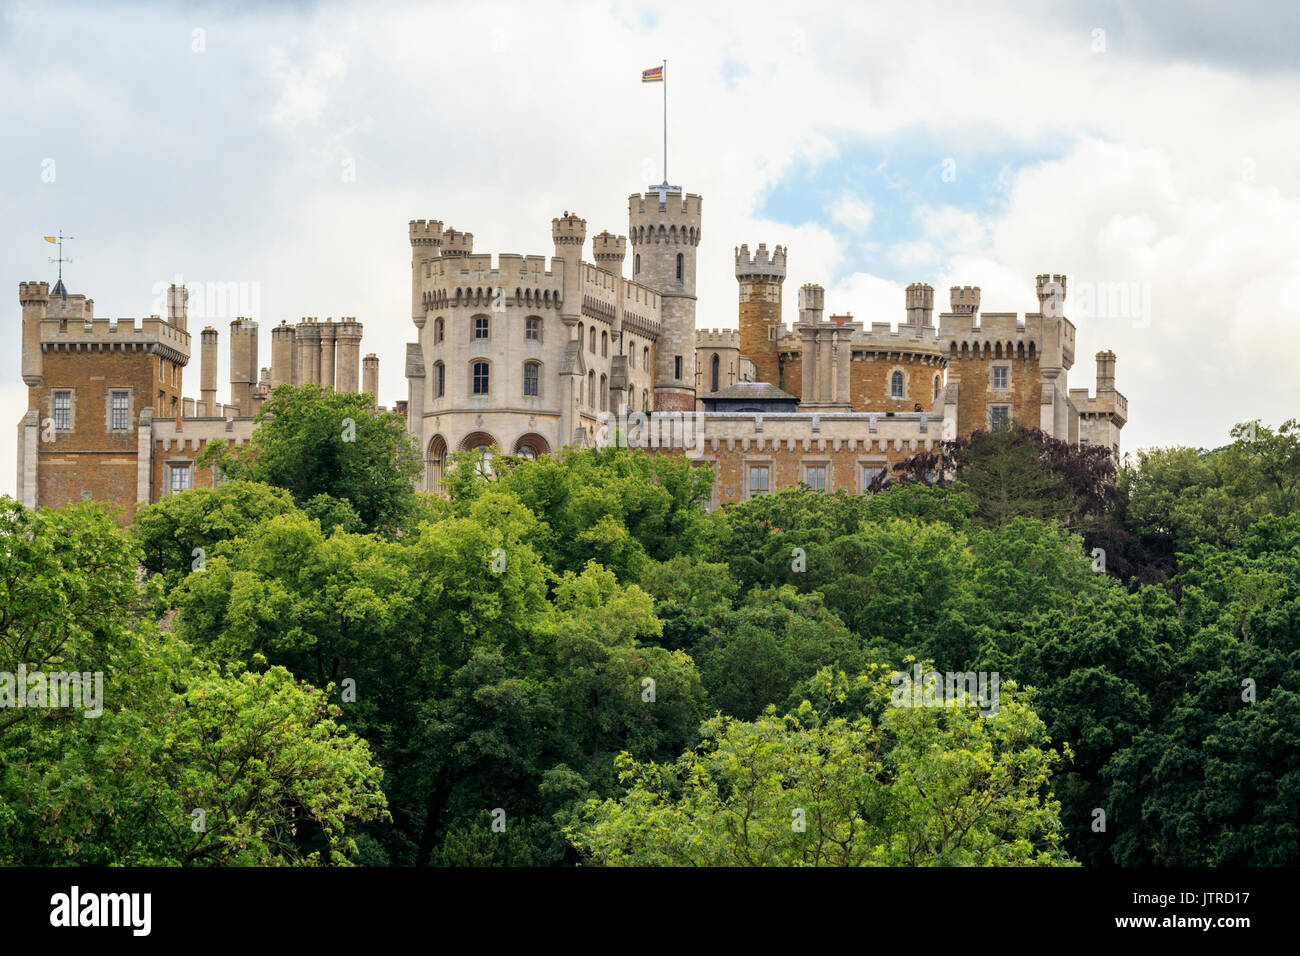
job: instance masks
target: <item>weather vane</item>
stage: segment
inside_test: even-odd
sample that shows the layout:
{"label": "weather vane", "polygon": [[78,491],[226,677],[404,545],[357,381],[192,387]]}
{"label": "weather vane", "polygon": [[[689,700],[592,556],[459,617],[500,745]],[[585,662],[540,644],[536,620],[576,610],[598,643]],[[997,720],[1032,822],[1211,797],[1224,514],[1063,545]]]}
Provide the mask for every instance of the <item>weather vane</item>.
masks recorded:
{"label": "weather vane", "polygon": [[56,285],[56,291],[66,300],[66,290],[62,282],[62,266],[64,262],[72,263],[73,259],[63,256],[63,241],[75,238],[71,236],[64,237],[60,229],[58,236],[44,236],[45,241],[58,245],[58,258],[49,258],[49,263],[58,263],[58,281]]}

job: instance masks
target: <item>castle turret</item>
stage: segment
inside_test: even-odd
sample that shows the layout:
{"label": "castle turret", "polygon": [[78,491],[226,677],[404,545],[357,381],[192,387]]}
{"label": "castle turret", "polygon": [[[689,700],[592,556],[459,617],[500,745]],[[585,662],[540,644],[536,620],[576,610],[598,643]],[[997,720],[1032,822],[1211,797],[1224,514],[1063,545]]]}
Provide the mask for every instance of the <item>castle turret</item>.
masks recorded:
{"label": "castle turret", "polygon": [[296,350],[295,329],[282,319],[280,324],[271,330],[271,365],[270,386],[272,390],[283,384],[293,384],[295,378],[293,372]]}
{"label": "castle turret", "polygon": [[357,322],[355,317],[344,317],[336,330],[336,391],[347,394],[358,393],[360,356],[360,346],[363,333],[362,324]]}
{"label": "castle turret", "polygon": [[459,232],[453,228],[449,228],[443,233],[440,250],[440,256],[444,258],[459,257],[465,257],[471,255],[473,250],[473,233]]}
{"label": "castle turret", "polygon": [[1065,316],[1064,307],[1066,292],[1066,276],[1041,274],[1036,277],[1036,290],[1041,314],[1046,317],[1061,318]]}
{"label": "castle turret", "polygon": [[634,253],[633,278],[659,293],[661,297],[661,331],[654,353],[655,411],[694,411],[696,402],[695,333],[697,250],[701,234],[702,202],[700,195],[683,193],[680,188],[664,185],[644,194],[633,194],[629,200],[629,235]]}
{"label": "castle turret", "polygon": [[930,285],[921,283],[913,283],[906,288],[906,312],[908,325],[928,327],[933,325],[933,289]]}
{"label": "castle turret", "polygon": [[373,352],[365,356],[362,361],[362,392],[371,396],[371,409],[377,408],[377,403],[379,383],[379,359]]}
{"label": "castle turret", "polygon": [[739,351],[754,363],[757,379],[781,387],[784,379],[779,360],[777,343],[781,335],[783,285],[787,268],[786,250],[778,244],[770,256],[765,243],[760,243],[751,257],[747,243],[735,250],[735,272],[739,288]]}
{"label": "castle turret", "polygon": [[981,291],[979,286],[955,286],[950,288],[950,305],[952,314],[963,315],[974,315],[979,312]]}
{"label": "castle turret", "polygon": [[205,417],[218,415],[217,402],[218,356],[218,331],[211,326],[206,326],[200,334],[200,401],[198,414]]}
{"label": "castle turret", "polygon": [[39,387],[43,378],[43,366],[40,336],[41,321],[45,318],[49,301],[49,284],[45,282],[20,282],[19,296],[22,313],[22,348],[21,371],[24,382],[31,388]]}
{"label": "castle turret", "polygon": [[625,236],[616,236],[607,231],[603,232],[593,237],[593,260],[604,270],[620,276],[623,274],[623,264],[626,258],[627,240]]}
{"label": "castle turret", "polygon": [[422,281],[428,269],[428,262],[439,257],[443,231],[443,223],[435,220],[411,220],[409,224],[409,237],[412,250],[412,320],[417,328],[423,328],[426,319],[422,298]]}
{"label": "castle turret", "polygon": [[554,259],[560,261],[563,273],[560,315],[563,326],[567,352],[575,358],[567,358],[560,374],[568,384],[561,390],[566,397],[561,406],[560,427],[561,441],[579,443],[581,427],[575,413],[574,402],[567,396],[580,396],[582,392],[582,378],[581,365],[582,343],[576,340],[581,313],[581,255],[585,239],[586,221],[575,214],[566,212],[564,216],[552,220],[552,234],[555,248]]}

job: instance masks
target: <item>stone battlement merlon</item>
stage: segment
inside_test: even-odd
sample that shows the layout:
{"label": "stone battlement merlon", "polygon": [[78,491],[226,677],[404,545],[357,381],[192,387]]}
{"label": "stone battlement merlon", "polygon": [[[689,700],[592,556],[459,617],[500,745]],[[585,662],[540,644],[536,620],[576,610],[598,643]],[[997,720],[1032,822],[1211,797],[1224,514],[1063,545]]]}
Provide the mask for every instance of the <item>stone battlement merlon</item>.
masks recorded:
{"label": "stone battlement merlon", "polygon": [[701,216],[702,198],[697,194],[684,194],[679,190],[670,190],[664,195],[665,203],[660,203],[660,193],[653,191],[642,194],[632,194],[629,198],[629,214],[635,216],[665,216],[669,218],[685,218],[698,223]]}
{"label": "stone battlement merlon", "polygon": [[434,286],[445,285],[453,287],[478,284],[519,285],[553,284],[563,279],[565,260],[551,258],[549,270],[546,256],[505,253],[496,254],[480,253],[456,258],[436,259],[431,262],[431,274],[425,283]]}
{"label": "stone battlement merlon", "polygon": [[737,279],[749,277],[760,277],[783,281],[786,275],[787,263],[787,255],[784,247],[777,245],[769,257],[765,243],[760,243],[755,253],[751,255],[747,244],[743,244],[735,249],[735,274]]}
{"label": "stone battlement merlon", "polygon": [[739,329],[696,329],[696,347],[729,348],[739,349]]}
{"label": "stone battlement merlon", "polygon": [[443,232],[443,222],[435,220],[410,220],[409,225],[409,236],[412,245],[440,245]]}

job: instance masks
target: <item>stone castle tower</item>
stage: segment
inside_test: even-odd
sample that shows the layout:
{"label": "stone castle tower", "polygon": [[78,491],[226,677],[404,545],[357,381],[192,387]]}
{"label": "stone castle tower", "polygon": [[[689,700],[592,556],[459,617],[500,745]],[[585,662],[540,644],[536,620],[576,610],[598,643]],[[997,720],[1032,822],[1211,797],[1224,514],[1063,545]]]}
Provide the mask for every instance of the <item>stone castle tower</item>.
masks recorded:
{"label": "stone castle tower", "polygon": [[696,263],[701,231],[701,196],[666,187],[662,190],[632,195],[629,199],[629,234],[634,255],[633,278],[661,295],[661,330],[654,356],[654,409],[660,411],[695,411],[697,386],[695,364]]}
{"label": "stone castle tower", "polygon": [[783,387],[784,376],[780,367],[778,343],[782,333],[782,291],[786,273],[786,252],[779,244],[770,256],[765,243],[761,243],[751,257],[747,243],[735,250],[735,273],[739,286],[739,314],[740,352],[753,360],[757,380]]}

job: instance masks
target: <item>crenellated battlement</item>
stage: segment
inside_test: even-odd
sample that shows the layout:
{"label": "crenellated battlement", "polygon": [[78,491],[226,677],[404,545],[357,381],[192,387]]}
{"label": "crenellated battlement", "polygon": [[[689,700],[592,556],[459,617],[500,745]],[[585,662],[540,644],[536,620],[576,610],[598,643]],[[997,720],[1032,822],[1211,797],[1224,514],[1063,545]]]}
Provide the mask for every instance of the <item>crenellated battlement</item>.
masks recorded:
{"label": "crenellated battlement", "polygon": [[566,212],[564,216],[552,220],[552,235],[554,243],[558,246],[575,246],[579,248],[585,243],[587,221],[579,217],[575,214]]}
{"label": "crenellated battlement", "polygon": [[473,251],[473,233],[459,232],[453,228],[449,228],[442,234],[440,249],[441,257],[457,258],[470,256]]}
{"label": "crenellated battlement", "polygon": [[609,267],[613,267],[611,271],[621,272],[621,265],[626,258],[627,240],[624,236],[617,236],[607,231],[603,232],[592,238],[593,257],[596,262]]}
{"label": "crenellated battlement", "polygon": [[129,348],[151,347],[162,351],[171,360],[185,365],[190,355],[190,334],[171,324],[161,317],[155,315],[138,320],[134,318],[93,318],[83,321],[72,321],[55,316],[44,318],[40,323],[39,339],[41,352],[80,350],[90,347]]}
{"label": "crenellated battlement", "polygon": [[979,286],[955,286],[950,288],[950,306],[952,314],[973,315],[979,311],[981,290]]}
{"label": "crenellated battlement", "polygon": [[662,244],[698,246],[701,232],[701,197],[695,194],[682,195],[680,190],[665,192],[663,206],[659,202],[659,193],[633,194],[629,200],[630,241],[634,247],[655,244]]}
{"label": "crenellated battlement", "polygon": [[409,233],[412,246],[420,245],[437,246],[441,244],[443,232],[443,222],[435,220],[411,220],[409,224]]}
{"label": "crenellated battlement", "polygon": [[48,303],[49,295],[49,283],[42,281],[19,282],[19,297],[20,305],[25,306]]}
{"label": "crenellated battlement", "polygon": [[739,329],[696,329],[696,348],[740,349]]}
{"label": "crenellated battlement", "polygon": [[756,251],[752,256],[746,243],[735,249],[735,274],[737,279],[748,278],[764,278],[782,282],[786,276],[787,262],[786,249],[777,244],[770,256],[765,243],[759,243]]}
{"label": "crenellated battlement", "polygon": [[1067,288],[1067,279],[1065,275],[1058,274],[1054,275],[1041,274],[1036,277],[1036,291],[1040,307],[1040,313],[1044,315],[1059,318],[1064,316],[1064,306]]}

